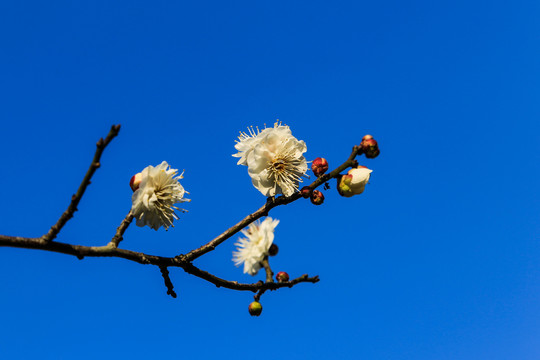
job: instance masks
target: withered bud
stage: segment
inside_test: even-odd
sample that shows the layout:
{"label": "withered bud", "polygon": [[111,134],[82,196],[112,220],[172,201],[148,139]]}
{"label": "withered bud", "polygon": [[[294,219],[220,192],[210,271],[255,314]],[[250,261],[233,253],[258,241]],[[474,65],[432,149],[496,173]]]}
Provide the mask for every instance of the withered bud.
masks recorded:
{"label": "withered bud", "polygon": [[276,276],[276,280],[280,283],[289,281],[289,277],[288,273],[281,271],[283,272],[278,272]]}
{"label": "withered bud", "polygon": [[259,316],[262,312],[262,306],[258,301],[254,301],[249,305],[248,309],[251,316]]}
{"label": "withered bud", "polygon": [[375,158],[380,154],[380,150],[379,150],[377,141],[370,135],[365,135],[362,140],[360,147],[364,154],[365,154],[366,158]]}
{"label": "withered bud", "polygon": [[312,191],[308,186],[304,186],[300,191],[300,193],[302,197],[307,199],[308,198],[311,196]]}
{"label": "withered bud", "polygon": [[314,174],[318,177],[322,175],[328,170],[329,166],[327,161],[325,158],[317,157],[312,163],[311,168]]}
{"label": "withered bud", "polygon": [[315,205],[319,205],[323,204],[324,200],[324,196],[321,191],[315,190],[312,193],[310,198],[312,203]]}
{"label": "withered bud", "polygon": [[279,250],[278,246],[276,244],[272,244],[269,249],[268,252],[269,256],[276,256],[278,254]]}

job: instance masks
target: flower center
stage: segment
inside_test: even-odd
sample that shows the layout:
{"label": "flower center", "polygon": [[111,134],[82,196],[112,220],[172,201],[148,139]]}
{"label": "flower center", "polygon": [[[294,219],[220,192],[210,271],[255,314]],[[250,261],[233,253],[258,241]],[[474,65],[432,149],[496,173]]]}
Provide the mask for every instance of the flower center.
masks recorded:
{"label": "flower center", "polygon": [[268,164],[267,168],[268,170],[268,177],[274,179],[275,183],[275,187],[279,186],[287,196],[291,195],[296,190],[298,190],[298,184],[301,180],[303,174],[300,168],[300,161],[294,157],[294,150],[288,150],[277,154]]}

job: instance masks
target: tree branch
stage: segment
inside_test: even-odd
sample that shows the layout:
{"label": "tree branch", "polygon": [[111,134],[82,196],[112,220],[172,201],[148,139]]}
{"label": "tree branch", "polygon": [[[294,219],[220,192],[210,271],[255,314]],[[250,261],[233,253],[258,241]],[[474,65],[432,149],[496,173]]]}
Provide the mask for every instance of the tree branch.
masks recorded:
{"label": "tree branch", "polygon": [[[219,245],[256,220],[264,216],[268,216],[269,211],[275,207],[291,203],[302,197],[299,191],[288,197],[282,196],[275,198],[268,198],[267,203],[253,213],[247,216],[242,220],[206,244],[198,248],[191,251],[185,255],[179,255],[179,257],[186,261],[192,261],[201,256],[213,250]],[[337,178],[343,170],[347,169],[355,164],[355,157],[362,152],[358,146],[354,146],[348,159],[342,164],[334,170],[317,178],[313,183],[308,186],[311,190],[313,190],[333,178]]]}
{"label": "tree branch", "polygon": [[129,211],[129,212],[118,228],[115,235],[109,243],[108,245],[116,248],[123,239],[123,235],[133,220],[134,216],[133,216],[131,211]]}
{"label": "tree branch", "polygon": [[179,267],[184,269],[188,273],[212,283],[218,287],[222,287],[235,290],[251,291],[256,292],[260,290],[274,290],[284,287],[291,287],[299,283],[306,282],[317,283],[319,280],[318,276],[310,277],[304,275],[289,282],[277,283],[270,282],[264,283],[261,281],[251,284],[239,283],[235,281],[228,281],[211,274],[196,267],[192,263],[181,260],[177,257],[173,258],[150,255],[138,252],[117,248],[110,245],[98,247],[75,245],[68,244],[55,241],[48,243],[43,242],[41,238],[29,238],[0,235],[0,246],[6,246],[20,248],[43,250],[61,253],[75,256],[80,259],[87,257],[114,257],[121,258],[143,264],[148,264],[157,266],[161,268],[172,267]]}
{"label": "tree branch", "polygon": [[46,243],[48,243],[54,239],[69,219],[73,218],[74,212],[78,210],[77,207],[86,189],[90,183],[93,175],[100,166],[100,159],[104,149],[118,134],[120,129],[120,125],[113,125],[105,139],[101,138],[96,144],[96,152],[88,170],[79,187],[76,193],[72,195],[71,202],[66,211],[61,215],[56,224],[52,226],[48,232],[40,238]]}
{"label": "tree branch", "polygon": [[[306,282],[315,283],[319,281],[319,276],[310,277],[306,274],[287,282],[274,282],[271,268],[267,256],[262,262],[266,275],[266,282],[260,281],[250,284],[222,279],[193,265],[192,261],[209,252],[256,220],[267,215],[274,207],[291,203],[302,197],[299,191],[290,196],[270,197],[263,206],[206,244],[183,255],[172,257],[157,256],[118,248],[119,243],[123,240],[123,235],[133,220],[131,210],[126,216],[118,227],[114,236],[106,246],[90,246],[74,245],[53,241],[66,223],[73,216],[82,197],[94,173],[100,166],[100,158],[107,145],[117,136],[121,125],[114,125],[105,139],[101,139],[96,143],[97,148],[94,157],[86,174],[76,193],[72,197],[71,202],[67,209],[45,235],[38,238],[34,238],[0,235],[0,246],[42,250],[61,253],[75,256],[80,259],[87,257],[112,257],[121,258],[142,264],[150,264],[160,268],[169,295],[176,297],[170,277],[168,267],[180,267],[186,272],[209,282],[217,286],[235,290],[256,292],[255,298],[257,301],[264,292],[285,287],[292,287],[297,284]],[[362,153],[360,147],[354,146],[348,160],[332,171],[319,177],[307,187],[313,190],[333,178],[338,178],[343,170],[357,165],[356,156]]]}
{"label": "tree branch", "polygon": [[265,270],[266,274],[266,282],[273,282],[273,275],[274,275],[273,271],[272,271],[268,260],[268,256],[266,256],[261,262]]}

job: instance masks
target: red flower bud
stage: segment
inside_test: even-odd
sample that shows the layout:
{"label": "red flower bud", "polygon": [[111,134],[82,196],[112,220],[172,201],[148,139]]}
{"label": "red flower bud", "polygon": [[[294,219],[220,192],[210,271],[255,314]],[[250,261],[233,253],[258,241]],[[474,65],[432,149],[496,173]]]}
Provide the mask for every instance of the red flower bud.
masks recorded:
{"label": "red flower bud", "polygon": [[132,191],[136,191],[139,187],[140,184],[142,180],[142,174],[140,173],[135,174],[130,180],[130,186],[132,189]]}
{"label": "red flower bud", "polygon": [[300,193],[302,197],[307,199],[308,198],[311,196],[312,191],[308,186],[304,186],[300,191]]}
{"label": "red flower bud", "polygon": [[248,309],[251,316],[259,316],[262,312],[262,306],[258,301],[254,301],[249,305]]}
{"label": "red flower bud", "polygon": [[289,281],[289,275],[285,272],[278,272],[276,276],[276,280],[281,283],[281,282],[285,282]]}
{"label": "red flower bud", "polygon": [[318,177],[322,175],[328,170],[329,166],[327,160],[323,158],[319,157],[312,161],[312,163],[311,168],[314,174]]}
{"label": "red flower bud", "polygon": [[360,145],[361,150],[365,154],[366,158],[375,158],[380,154],[380,150],[379,150],[377,141],[370,135],[365,135],[367,136],[364,136]]}
{"label": "red flower bud", "polygon": [[320,191],[316,190],[314,190],[311,195],[311,202],[315,205],[321,205],[324,201],[324,196]]}

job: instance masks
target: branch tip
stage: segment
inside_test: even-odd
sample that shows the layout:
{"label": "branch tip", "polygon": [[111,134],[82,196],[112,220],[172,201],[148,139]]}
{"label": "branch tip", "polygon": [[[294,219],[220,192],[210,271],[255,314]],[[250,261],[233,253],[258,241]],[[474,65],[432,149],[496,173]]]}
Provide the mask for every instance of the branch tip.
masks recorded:
{"label": "branch tip", "polygon": [[160,270],[166,286],[167,288],[167,295],[169,295],[176,299],[177,295],[174,290],[173,285],[169,276],[169,272],[167,267],[165,266],[160,266]]}

